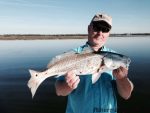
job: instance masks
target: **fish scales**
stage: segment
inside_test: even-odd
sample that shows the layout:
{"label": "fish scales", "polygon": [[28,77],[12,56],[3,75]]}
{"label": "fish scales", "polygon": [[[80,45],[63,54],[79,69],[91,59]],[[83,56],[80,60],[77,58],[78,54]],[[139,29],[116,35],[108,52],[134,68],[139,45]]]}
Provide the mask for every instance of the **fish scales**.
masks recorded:
{"label": "fish scales", "polygon": [[[61,59],[60,60],[55,62],[55,64],[49,65],[50,73],[55,73],[64,72],[69,70],[73,70],[77,69],[75,70],[82,68],[82,70],[88,71],[89,68],[94,67],[94,64],[98,63],[98,58],[100,62],[99,61],[99,65],[101,61],[100,57],[101,56],[93,53],[87,53],[85,54],[75,54],[74,56],[68,57]],[[82,74],[80,70],[80,73],[77,74]],[[98,66],[97,64],[96,66]],[[96,58],[93,58],[94,57]]]}

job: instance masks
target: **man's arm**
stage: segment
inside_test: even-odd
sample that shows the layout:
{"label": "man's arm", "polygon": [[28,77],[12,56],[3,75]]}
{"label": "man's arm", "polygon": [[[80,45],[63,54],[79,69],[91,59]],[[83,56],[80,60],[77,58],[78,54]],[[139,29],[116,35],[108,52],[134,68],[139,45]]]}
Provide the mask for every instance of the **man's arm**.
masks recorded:
{"label": "man's arm", "polygon": [[128,99],[130,97],[133,90],[133,86],[134,87],[132,82],[131,82],[127,76],[128,72],[129,71],[125,68],[121,67],[113,71],[113,74],[116,78],[117,89],[120,96],[124,98],[124,99]]}
{"label": "man's arm", "polygon": [[74,71],[72,71],[68,72],[65,76],[65,80],[57,80],[55,84],[56,92],[57,95],[60,96],[66,96],[71,93],[74,89],[76,89],[80,81],[79,76],[77,76],[72,72]]}

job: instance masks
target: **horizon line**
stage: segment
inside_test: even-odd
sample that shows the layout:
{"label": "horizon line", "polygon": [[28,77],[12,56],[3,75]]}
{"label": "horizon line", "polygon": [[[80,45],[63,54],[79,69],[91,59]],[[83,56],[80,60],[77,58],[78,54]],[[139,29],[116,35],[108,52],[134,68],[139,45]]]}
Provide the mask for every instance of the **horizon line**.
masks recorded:
{"label": "horizon line", "polygon": [[[0,36],[5,35],[49,35],[53,36],[57,35],[55,36],[60,35],[89,35],[87,34],[83,33],[79,33],[65,34],[42,34],[38,33],[40,34],[36,33],[32,33],[34,34],[28,33],[21,34],[17,33],[19,34],[15,33],[11,33],[9,34],[0,34]],[[141,34],[150,35],[150,33],[144,32],[146,33],[110,33],[110,35],[132,35],[139,34],[140,35]]]}

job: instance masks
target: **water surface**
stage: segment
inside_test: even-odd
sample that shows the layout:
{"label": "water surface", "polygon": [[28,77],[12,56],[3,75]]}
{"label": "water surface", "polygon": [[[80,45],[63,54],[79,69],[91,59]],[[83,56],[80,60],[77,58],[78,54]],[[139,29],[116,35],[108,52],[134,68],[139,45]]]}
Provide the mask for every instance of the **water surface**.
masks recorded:
{"label": "water surface", "polygon": [[[30,77],[28,69],[43,70],[47,65],[51,58],[58,54],[60,54],[73,48],[83,45],[86,41],[86,39],[73,39],[69,40],[22,40],[0,41],[0,113],[51,113],[49,112],[58,113],[62,113],[65,111],[66,103],[66,97],[60,97],[56,96],[54,86],[55,78],[49,78],[42,83],[37,92],[34,99],[31,98],[31,94],[27,86],[27,83]],[[139,113],[143,113],[150,109],[149,108],[150,103],[148,100],[150,93],[149,89],[150,85],[150,75],[149,77],[150,69],[149,70],[150,62],[150,53],[148,52],[150,49],[150,37],[122,37],[116,38],[110,38],[106,45],[111,48],[118,52],[126,55],[130,57],[132,61],[130,66],[129,73],[129,77],[133,82],[135,86],[132,96],[128,101],[123,100],[118,95],[118,108],[120,113],[126,112],[127,113],[132,113],[134,112]]]}

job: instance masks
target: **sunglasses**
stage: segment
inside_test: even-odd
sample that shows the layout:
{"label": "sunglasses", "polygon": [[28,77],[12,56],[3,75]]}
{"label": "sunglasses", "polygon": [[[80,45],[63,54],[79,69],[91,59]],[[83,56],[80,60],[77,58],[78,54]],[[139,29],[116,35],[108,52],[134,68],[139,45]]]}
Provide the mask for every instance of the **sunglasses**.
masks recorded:
{"label": "sunglasses", "polygon": [[110,31],[111,27],[112,26],[110,26],[105,22],[106,23],[102,22],[93,22],[93,28],[94,32],[98,32],[101,31],[104,33],[108,33]]}

